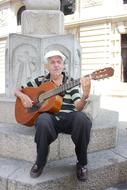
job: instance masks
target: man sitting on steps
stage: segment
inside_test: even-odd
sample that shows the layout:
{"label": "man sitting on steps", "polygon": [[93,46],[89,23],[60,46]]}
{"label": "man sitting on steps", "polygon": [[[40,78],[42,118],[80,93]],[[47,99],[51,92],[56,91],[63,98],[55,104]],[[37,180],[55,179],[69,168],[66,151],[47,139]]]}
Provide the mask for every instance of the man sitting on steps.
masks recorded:
{"label": "man sitting on steps", "polygon": [[[86,114],[82,111],[87,102],[87,99],[89,96],[91,84],[90,77],[85,77],[81,79],[81,84],[83,92],[82,98],[79,92],[79,87],[73,87],[65,91],[63,97],[62,107],[58,113],[54,113],[44,112],[40,114],[35,123],[36,134],[35,135],[35,139],[37,151],[37,155],[35,163],[32,167],[30,172],[30,176],[34,178],[40,176],[46,163],[49,150],[49,145],[57,138],[59,133],[70,134],[73,141],[75,145],[75,152],[77,157],[77,161],[76,166],[77,177],[80,181],[84,181],[88,178],[87,159],[87,150],[90,138],[90,133],[92,125],[91,121]],[[28,82],[26,86],[38,86],[48,81],[51,81],[57,85],[58,87],[65,83],[66,83],[70,80],[63,71],[64,69],[64,62],[66,58],[63,53],[57,50],[46,52],[45,56],[45,60],[47,60],[46,68],[49,72],[46,76],[42,76],[35,79],[34,78],[34,82]],[[33,102],[30,97],[22,92],[22,88],[17,88],[15,91],[15,95],[20,98],[22,103],[25,108],[29,108],[33,106]]]}

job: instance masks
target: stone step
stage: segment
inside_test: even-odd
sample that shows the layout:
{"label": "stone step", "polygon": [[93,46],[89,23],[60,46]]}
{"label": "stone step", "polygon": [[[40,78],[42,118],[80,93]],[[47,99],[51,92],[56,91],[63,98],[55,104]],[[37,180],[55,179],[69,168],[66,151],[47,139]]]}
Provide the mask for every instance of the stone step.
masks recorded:
{"label": "stone step", "polygon": [[[0,123],[0,155],[7,157],[18,159],[20,159],[30,161],[34,161],[36,157],[36,153],[34,139],[34,135],[35,131],[34,127],[25,127],[21,125],[18,124]],[[88,151],[91,152],[97,151],[110,148],[115,147],[116,141],[116,137],[118,121],[118,113],[114,111],[111,111],[102,109],[93,121],[93,125],[91,133],[91,140],[90,142]],[[75,154],[74,149],[74,145],[70,137],[70,135],[60,134],[56,141],[51,144],[50,152],[49,156],[49,160],[54,160],[61,159],[65,157],[73,156]]]}
{"label": "stone step", "polygon": [[[126,122],[124,121],[125,122],[120,122],[119,125],[119,132],[118,134],[116,146],[113,150],[114,154],[115,152],[116,154],[121,156],[127,160],[127,120]],[[125,178],[121,179],[123,180],[117,183],[118,184],[113,185],[108,188],[104,189],[107,190],[127,190],[127,181],[126,177],[125,177],[126,175],[124,176]],[[127,167],[127,164],[124,166]],[[122,173],[122,170],[121,171]]]}
{"label": "stone step", "polygon": [[89,179],[85,182],[79,182],[76,177],[76,170],[75,168],[76,158],[74,157],[64,159],[55,161],[51,161],[47,163],[46,167],[45,167],[41,176],[35,179],[33,179],[29,176],[29,172],[32,166],[31,162],[24,161],[0,157],[0,189],[3,190],[50,190],[76,190],[80,189],[81,190],[105,190],[105,189],[123,181],[127,180],[127,162],[126,158],[125,158],[120,155],[116,154],[112,150],[107,150],[91,153],[88,154],[88,161]]}

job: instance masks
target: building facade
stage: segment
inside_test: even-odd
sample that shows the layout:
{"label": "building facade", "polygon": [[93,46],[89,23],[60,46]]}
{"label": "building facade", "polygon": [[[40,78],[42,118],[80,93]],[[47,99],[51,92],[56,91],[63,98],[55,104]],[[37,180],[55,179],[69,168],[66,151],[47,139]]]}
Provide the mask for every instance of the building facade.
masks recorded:
{"label": "building facade", "polygon": [[[82,50],[82,70],[81,74],[84,75],[89,73],[97,69],[102,68],[106,66],[112,66],[115,70],[113,80],[118,81],[123,83],[127,81],[127,19],[127,1],[125,0],[75,0],[75,10],[74,14],[66,15],[65,18],[65,33],[73,33],[77,37],[80,42]],[[0,79],[0,86],[3,86],[4,82],[5,74],[5,50],[6,40],[9,33],[20,33],[21,29],[20,22],[21,13],[24,9],[23,0],[0,0]]]}
{"label": "building facade", "polygon": [[18,12],[19,12],[21,7],[23,6],[23,2],[19,0],[0,0],[0,93],[4,93],[5,89],[5,53],[6,41],[9,33],[17,33],[21,31],[21,27],[22,26],[18,25],[18,17],[19,19]]}
{"label": "building facade", "polygon": [[127,1],[123,0],[81,0],[76,2],[76,10],[74,15],[69,15],[67,19],[65,17],[65,28],[69,31],[75,33],[79,38],[82,49],[82,74],[100,68],[104,66],[109,65],[113,66],[115,70],[114,79],[119,81],[126,82],[127,80],[127,68],[126,70],[127,64],[127,25]]}

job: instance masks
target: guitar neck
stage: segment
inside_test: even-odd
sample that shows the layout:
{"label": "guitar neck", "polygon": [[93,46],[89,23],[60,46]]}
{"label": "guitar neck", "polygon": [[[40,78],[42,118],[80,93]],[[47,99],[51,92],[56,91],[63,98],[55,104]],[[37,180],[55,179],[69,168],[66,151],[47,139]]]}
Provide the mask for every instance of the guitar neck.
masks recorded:
{"label": "guitar neck", "polygon": [[79,85],[80,83],[80,79],[75,79],[77,80],[70,81],[64,84],[59,87],[58,87],[53,90],[53,92],[54,90],[53,95],[55,95],[65,92],[65,91],[70,89],[74,87]]}
{"label": "guitar neck", "polygon": [[[43,98],[46,99],[51,98],[49,97],[54,96],[62,93],[69,89],[79,85],[80,83],[80,77],[79,79],[73,80],[66,83],[60,86],[48,91],[49,92],[45,92],[43,95]],[[114,72],[114,69],[111,67],[105,67],[107,68],[100,69],[91,73],[91,74],[86,75],[83,77],[88,77],[88,75],[91,79],[96,80],[102,79],[113,76]]]}
{"label": "guitar neck", "polygon": [[[49,98],[52,96],[54,96],[62,93],[65,92],[65,91],[70,89],[76,86],[80,85],[80,77],[79,79],[73,80],[66,83],[60,86],[48,91],[49,92],[47,92],[43,94],[44,98],[48,99]],[[87,74],[85,77],[88,76]]]}

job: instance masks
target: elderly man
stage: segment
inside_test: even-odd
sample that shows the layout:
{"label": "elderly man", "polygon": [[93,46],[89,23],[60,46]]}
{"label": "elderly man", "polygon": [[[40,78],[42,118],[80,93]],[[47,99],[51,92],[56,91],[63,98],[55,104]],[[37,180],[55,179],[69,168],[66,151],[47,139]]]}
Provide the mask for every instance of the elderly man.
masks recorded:
{"label": "elderly man", "polygon": [[[77,174],[77,178],[81,181],[85,181],[88,176],[87,161],[87,148],[89,143],[90,137],[90,132],[92,124],[90,120],[82,110],[87,102],[87,98],[89,97],[91,82],[89,77],[85,77],[81,79],[81,84],[83,93],[82,97],[79,92],[79,87],[74,87],[64,92],[62,105],[60,111],[56,113],[45,112],[40,114],[35,123],[36,134],[35,135],[35,139],[37,150],[37,157],[35,163],[31,169],[30,176],[34,178],[40,176],[46,163],[49,150],[49,146],[57,137],[59,133],[70,134],[73,141],[75,145],[75,152],[77,157],[76,170]],[[46,52],[45,57],[46,62],[47,60],[46,69],[48,70],[48,74],[45,76],[40,76],[32,82],[28,82],[26,86],[34,86],[34,85],[38,86],[45,82],[50,81],[58,87],[66,83],[71,80],[67,77],[63,71],[64,69],[64,62],[66,58],[63,53],[57,50]],[[33,102],[26,94],[22,93],[22,89],[15,89],[15,95],[20,98],[22,103],[25,108],[29,108],[32,107]]]}

